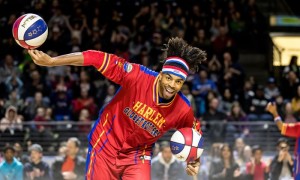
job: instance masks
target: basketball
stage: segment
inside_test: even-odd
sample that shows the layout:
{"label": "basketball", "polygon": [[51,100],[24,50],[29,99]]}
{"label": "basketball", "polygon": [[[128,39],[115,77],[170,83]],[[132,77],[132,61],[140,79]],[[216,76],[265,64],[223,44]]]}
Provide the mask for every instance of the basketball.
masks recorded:
{"label": "basketball", "polygon": [[45,21],[38,15],[29,13],[30,14],[25,14],[21,16],[14,22],[12,30],[13,36],[16,42],[22,47],[26,49],[33,49],[37,48],[43,44],[47,38],[48,34],[48,27]]}
{"label": "basketball", "polygon": [[195,130],[191,128],[183,128],[174,132],[174,133],[171,137],[170,143],[170,147],[172,152],[178,160],[183,161],[190,162],[195,160],[199,158],[201,155],[203,151],[203,138],[201,134]]}

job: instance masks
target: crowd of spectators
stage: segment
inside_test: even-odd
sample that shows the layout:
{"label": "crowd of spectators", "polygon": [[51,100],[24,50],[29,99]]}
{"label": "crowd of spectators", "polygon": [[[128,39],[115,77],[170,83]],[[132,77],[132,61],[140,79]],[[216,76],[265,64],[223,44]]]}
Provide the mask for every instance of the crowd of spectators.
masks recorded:
{"label": "crowd of spectators", "polygon": [[[170,145],[168,141],[163,141],[160,143],[156,143],[151,163],[151,179],[156,180],[231,180],[235,179],[256,180],[265,180],[292,179],[293,157],[289,151],[290,146],[287,139],[283,138],[279,138],[274,149],[275,154],[271,156],[264,156],[264,151],[262,147],[258,145],[251,146],[246,144],[242,138],[237,138],[233,147],[227,143],[214,143],[211,147],[210,156],[201,156],[201,164],[199,174],[195,177],[188,176],[185,172],[186,163],[175,158],[171,151]],[[85,172],[85,157],[87,152],[87,148],[83,148],[79,139],[75,137],[71,137],[66,141],[61,143],[59,151],[52,160],[46,160],[44,153],[43,148],[40,144],[32,144],[28,150],[28,154],[25,154],[19,144],[12,146],[6,146],[3,150],[3,159],[0,158],[0,179],[37,180],[65,180],[70,179],[83,180]]]}

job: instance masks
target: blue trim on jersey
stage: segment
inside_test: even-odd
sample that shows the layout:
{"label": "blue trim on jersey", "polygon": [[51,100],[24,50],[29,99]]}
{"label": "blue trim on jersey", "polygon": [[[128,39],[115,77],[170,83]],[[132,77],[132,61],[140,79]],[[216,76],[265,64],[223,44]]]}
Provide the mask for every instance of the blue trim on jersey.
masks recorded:
{"label": "blue trim on jersey", "polygon": [[162,73],[172,74],[179,77],[184,80],[186,80],[186,77],[183,76],[177,73],[170,71],[165,71]]}
{"label": "blue trim on jersey", "polygon": [[90,141],[93,133],[95,129],[99,123],[101,119],[101,116],[103,112],[106,107],[114,98],[119,92],[120,91],[122,87],[120,87],[115,94],[111,100],[104,106],[100,109],[97,121],[95,122],[88,136],[88,141]]}
{"label": "blue trim on jersey", "polygon": [[[112,129],[113,123],[115,119],[116,115],[114,115],[112,119],[112,123],[110,128],[109,129],[105,134],[107,135],[105,136],[108,136]],[[100,153],[103,149],[108,140],[108,137],[103,143],[101,147],[100,148],[97,153]]]}
{"label": "blue trim on jersey", "polygon": [[151,70],[144,66],[140,65],[140,70],[147,74],[151,75],[155,77],[158,76],[159,73]]}
{"label": "blue trim on jersey", "polygon": [[88,151],[86,159],[86,167],[85,174],[87,174],[89,166],[91,153],[92,153],[91,150],[92,152],[92,147],[89,143],[88,147]]}
{"label": "blue trim on jersey", "polygon": [[35,22],[25,31],[24,36],[24,40],[27,41],[25,40],[30,40],[36,38],[41,35],[48,29],[46,24],[44,20],[42,19],[40,19]]}
{"label": "blue trim on jersey", "polygon": [[180,91],[179,90],[178,94],[186,103],[190,108],[191,104],[190,102],[184,94]]}
{"label": "blue trim on jersey", "polygon": [[136,163],[137,165],[137,158],[139,147],[138,145],[134,158],[135,165]]}

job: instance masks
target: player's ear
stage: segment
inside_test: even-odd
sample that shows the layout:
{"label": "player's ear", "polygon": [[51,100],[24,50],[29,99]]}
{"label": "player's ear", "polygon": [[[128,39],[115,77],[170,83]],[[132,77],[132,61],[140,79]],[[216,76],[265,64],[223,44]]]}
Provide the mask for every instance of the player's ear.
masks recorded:
{"label": "player's ear", "polygon": [[162,72],[161,70],[158,76],[158,80],[161,80],[162,76]]}

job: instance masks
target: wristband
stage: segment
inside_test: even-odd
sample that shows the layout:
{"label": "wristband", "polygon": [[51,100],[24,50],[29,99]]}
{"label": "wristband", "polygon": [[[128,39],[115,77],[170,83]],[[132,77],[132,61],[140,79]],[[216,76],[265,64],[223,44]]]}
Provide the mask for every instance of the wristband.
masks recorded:
{"label": "wristband", "polygon": [[274,119],[274,122],[282,121],[281,117],[280,116],[276,116]]}

